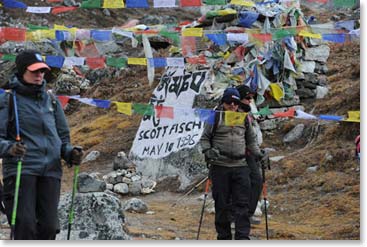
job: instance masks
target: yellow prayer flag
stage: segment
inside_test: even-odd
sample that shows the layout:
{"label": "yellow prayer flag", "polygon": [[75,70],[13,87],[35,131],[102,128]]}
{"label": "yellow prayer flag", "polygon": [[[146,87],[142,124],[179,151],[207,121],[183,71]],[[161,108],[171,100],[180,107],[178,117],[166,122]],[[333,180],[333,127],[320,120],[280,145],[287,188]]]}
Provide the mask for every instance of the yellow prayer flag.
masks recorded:
{"label": "yellow prayer flag", "polygon": [[273,98],[279,102],[280,102],[280,100],[284,97],[284,93],[281,87],[276,83],[272,83],[268,86],[270,86],[271,92],[272,93],[270,93]]}
{"label": "yellow prayer flag", "polygon": [[43,39],[56,39],[55,32],[55,30],[51,29],[53,30],[39,30],[28,32],[26,32],[26,40],[29,41],[40,41]]}
{"label": "yellow prayer flag", "polygon": [[298,35],[301,36],[313,38],[318,39],[322,39],[322,35],[320,34],[311,33],[305,30],[301,30]]}
{"label": "yellow prayer flag", "polygon": [[122,8],[126,7],[124,5],[124,1],[122,0],[104,0],[103,3],[102,9],[103,8]]}
{"label": "yellow prayer flag", "polygon": [[236,0],[232,0],[230,4],[243,6],[248,7],[252,7],[256,5],[251,1],[237,0]]}
{"label": "yellow prayer flag", "polygon": [[128,60],[128,64],[135,65],[147,65],[147,59],[145,58],[130,58],[129,56]]}
{"label": "yellow prayer flag", "polygon": [[74,38],[76,33],[78,29],[79,28],[69,28],[62,25],[54,24],[54,28],[55,32],[57,30],[67,31],[70,32],[73,36]]}
{"label": "yellow prayer flag", "polygon": [[117,111],[124,114],[131,116],[132,114],[132,103],[115,102],[112,103],[115,103],[117,107]]}
{"label": "yellow prayer flag", "polygon": [[203,36],[203,28],[186,28],[182,30],[182,36],[186,36],[201,37]]}
{"label": "yellow prayer flag", "polygon": [[228,126],[233,126],[244,125],[245,118],[247,114],[248,113],[241,112],[225,111],[225,125]]}
{"label": "yellow prayer flag", "polygon": [[359,122],[360,124],[360,111],[348,111],[348,118],[342,121],[353,122]]}
{"label": "yellow prayer flag", "polygon": [[233,14],[237,14],[237,11],[233,9],[227,8],[228,9],[218,10],[217,12],[219,16],[223,16]]}

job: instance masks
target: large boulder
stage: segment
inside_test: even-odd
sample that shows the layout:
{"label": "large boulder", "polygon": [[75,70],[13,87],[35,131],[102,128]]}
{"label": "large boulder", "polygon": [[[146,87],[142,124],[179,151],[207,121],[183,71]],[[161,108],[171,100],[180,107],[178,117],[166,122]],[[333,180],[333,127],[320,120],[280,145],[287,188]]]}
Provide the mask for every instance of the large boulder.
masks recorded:
{"label": "large boulder", "polygon": [[[93,193],[80,193],[76,194],[74,204],[74,221],[72,225],[70,240],[131,240],[131,237],[123,230],[123,223],[125,222],[125,218],[121,204],[118,198],[112,194],[101,192],[97,192]],[[71,193],[68,193],[61,196],[58,211],[60,222],[60,234],[57,235],[57,240],[67,240],[68,224],[68,216],[71,200]]]}

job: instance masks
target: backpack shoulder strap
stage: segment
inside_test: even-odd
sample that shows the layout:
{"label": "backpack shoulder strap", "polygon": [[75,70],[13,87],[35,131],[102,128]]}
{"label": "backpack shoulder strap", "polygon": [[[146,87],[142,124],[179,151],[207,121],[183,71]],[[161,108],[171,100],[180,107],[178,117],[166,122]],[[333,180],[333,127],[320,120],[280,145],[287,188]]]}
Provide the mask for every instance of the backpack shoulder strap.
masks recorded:
{"label": "backpack shoulder strap", "polygon": [[216,111],[216,110],[218,107],[219,106],[215,107],[213,110],[215,111],[214,123],[211,130],[211,138],[210,142],[211,142],[215,134],[219,124],[220,118],[221,111],[220,113],[220,111]]}
{"label": "backpack shoulder strap", "polygon": [[47,90],[47,94],[48,94],[51,100],[52,106],[54,110],[55,112],[57,108],[57,101],[56,97],[53,93],[52,90]]}

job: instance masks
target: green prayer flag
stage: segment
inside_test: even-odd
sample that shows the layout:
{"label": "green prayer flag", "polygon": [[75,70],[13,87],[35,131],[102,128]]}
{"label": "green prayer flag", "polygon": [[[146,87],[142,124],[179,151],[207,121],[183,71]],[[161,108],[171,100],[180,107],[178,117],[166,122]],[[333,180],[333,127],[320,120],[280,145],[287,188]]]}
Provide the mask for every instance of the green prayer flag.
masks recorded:
{"label": "green prayer flag", "polygon": [[9,54],[5,54],[1,57],[2,59],[2,60],[15,62],[16,58],[16,55]]}
{"label": "green prayer flag", "polygon": [[154,109],[153,105],[149,104],[133,103],[132,107],[134,112],[135,113],[143,115],[153,116],[154,114]]}
{"label": "green prayer flag", "polygon": [[106,62],[107,66],[110,66],[119,68],[123,68],[127,66],[127,59],[123,57],[107,57]]}
{"label": "green prayer flag", "polygon": [[101,0],[83,0],[82,5],[81,3],[81,8],[101,8]]}
{"label": "green prayer flag", "polygon": [[350,8],[354,7],[355,3],[356,5],[356,0],[333,0],[333,4],[335,8]]}
{"label": "green prayer flag", "polygon": [[49,28],[50,27],[44,26],[40,26],[29,24],[27,24],[27,28],[29,31],[44,30],[48,30]]}
{"label": "green prayer flag", "polygon": [[263,116],[272,115],[272,113],[269,108],[269,105],[265,106],[267,107],[262,108],[256,113],[253,114],[256,115],[261,115]]}
{"label": "green prayer flag", "polygon": [[297,31],[296,28],[286,28],[288,29],[283,29],[277,30],[274,32],[272,32],[272,36],[273,40],[281,39],[288,36],[293,36],[297,35]]}
{"label": "green prayer flag", "polygon": [[226,0],[206,0],[203,2],[207,5],[224,5],[226,4]]}
{"label": "green prayer flag", "polygon": [[179,45],[180,41],[179,33],[177,32],[172,32],[165,30],[161,30],[159,34],[163,37],[165,37],[171,40],[172,40],[173,44],[175,45]]}

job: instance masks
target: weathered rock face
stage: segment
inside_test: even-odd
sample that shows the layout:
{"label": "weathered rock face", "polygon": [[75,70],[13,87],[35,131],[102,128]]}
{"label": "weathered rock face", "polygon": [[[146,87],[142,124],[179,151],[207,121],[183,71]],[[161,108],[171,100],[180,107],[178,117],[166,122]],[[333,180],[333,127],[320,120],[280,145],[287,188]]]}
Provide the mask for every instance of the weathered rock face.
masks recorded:
{"label": "weathered rock face", "polygon": [[[125,222],[125,218],[122,207],[119,200],[116,196],[103,192],[96,192],[92,193],[77,193],[75,197],[74,206],[74,221],[72,225],[70,240],[129,240],[132,238],[123,230],[123,223]],[[71,199],[71,193],[67,193],[62,196],[59,204],[60,234],[57,235],[57,240],[67,240],[68,222],[68,215]]]}
{"label": "weathered rock face", "polygon": [[154,180],[158,180],[160,178],[168,176],[177,176],[178,180],[180,184],[178,191],[181,191],[188,187],[191,183],[199,177],[205,176],[208,172],[205,163],[204,159],[204,155],[199,151],[199,145],[198,145],[192,149],[188,149],[182,150],[176,153],[172,153],[168,156],[164,158],[160,159],[146,159],[142,160],[138,159],[135,159],[134,162],[137,166],[137,170],[141,172],[145,176]]}

